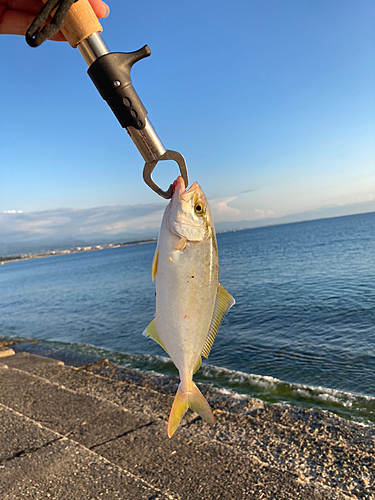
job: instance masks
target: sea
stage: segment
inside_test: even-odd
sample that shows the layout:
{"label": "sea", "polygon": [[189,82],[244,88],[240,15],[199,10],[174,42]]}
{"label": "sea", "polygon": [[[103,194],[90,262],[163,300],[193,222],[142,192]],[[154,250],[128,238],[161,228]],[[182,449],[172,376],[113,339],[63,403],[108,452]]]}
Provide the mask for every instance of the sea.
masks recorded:
{"label": "sea", "polygon": [[[375,425],[375,212],[363,214],[221,233],[217,235],[220,267],[220,283],[236,298],[236,303],[224,319],[210,354],[193,379],[239,395],[249,395],[267,402],[329,411],[367,425]],[[178,375],[174,365],[157,343],[141,334],[154,317],[155,291],[151,278],[151,265],[156,242],[107,249],[8,262],[0,267],[0,338],[39,340],[38,347],[52,353],[62,352],[88,359],[108,359],[126,367],[159,374]]]}

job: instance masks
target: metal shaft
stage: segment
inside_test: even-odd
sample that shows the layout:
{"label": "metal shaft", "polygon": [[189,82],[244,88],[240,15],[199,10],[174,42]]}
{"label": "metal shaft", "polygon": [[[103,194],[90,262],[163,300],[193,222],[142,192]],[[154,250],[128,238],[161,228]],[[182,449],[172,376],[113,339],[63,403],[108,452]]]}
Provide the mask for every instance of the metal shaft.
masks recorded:
{"label": "metal shaft", "polygon": [[89,67],[97,58],[110,52],[100,33],[95,33],[88,37],[78,44],[77,48],[78,48],[80,52]]}
{"label": "metal shaft", "polygon": [[146,163],[156,160],[162,156],[166,151],[162,143],[148,118],[146,116],[146,123],[144,129],[138,130],[133,127],[128,127],[127,130],[130,136]]}
{"label": "metal shaft", "polygon": [[[130,136],[146,163],[156,160],[162,156],[166,151],[161,141],[148,118],[146,117],[145,127],[140,130],[130,126],[127,129]],[[83,40],[77,47],[89,67],[100,57],[110,52],[100,33],[94,33],[94,34]]]}

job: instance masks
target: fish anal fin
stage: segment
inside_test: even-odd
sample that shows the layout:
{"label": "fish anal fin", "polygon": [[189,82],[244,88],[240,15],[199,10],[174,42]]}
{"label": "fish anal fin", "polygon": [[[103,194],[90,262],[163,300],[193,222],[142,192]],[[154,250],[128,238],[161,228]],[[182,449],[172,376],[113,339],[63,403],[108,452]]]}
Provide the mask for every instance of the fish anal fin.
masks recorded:
{"label": "fish anal fin", "polygon": [[157,273],[157,271],[159,252],[158,247],[157,247],[154,254],[152,264],[152,280],[153,282]]}
{"label": "fish anal fin", "polygon": [[214,311],[211,323],[206,339],[201,355],[207,358],[210,351],[217,333],[224,317],[231,307],[235,304],[235,300],[223,286],[219,284],[218,287]]}
{"label": "fish anal fin", "polygon": [[168,355],[169,355],[166,349],[157,332],[155,323],[155,319],[150,322],[150,323],[146,329],[144,330],[143,335],[150,337],[162,347]]}
{"label": "fish anal fin", "polygon": [[195,365],[193,370],[193,374],[195,374],[199,369],[202,363],[202,359],[200,355]]}
{"label": "fish anal fin", "polygon": [[203,420],[214,426],[215,420],[212,412],[208,403],[193,381],[192,385],[187,392],[183,392],[180,382],[171,410],[168,423],[168,437],[170,438],[174,434],[187,410],[190,406]]}

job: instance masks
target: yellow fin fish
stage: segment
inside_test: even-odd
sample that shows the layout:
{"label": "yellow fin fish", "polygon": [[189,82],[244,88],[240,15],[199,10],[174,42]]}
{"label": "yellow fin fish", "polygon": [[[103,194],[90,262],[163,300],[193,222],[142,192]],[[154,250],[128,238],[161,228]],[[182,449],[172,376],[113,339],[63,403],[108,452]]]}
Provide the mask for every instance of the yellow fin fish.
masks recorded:
{"label": "yellow fin fish", "polygon": [[215,231],[212,216],[204,193],[196,182],[186,191],[182,177],[178,177],[173,184],[173,194],[164,214],[152,267],[152,276],[156,284],[156,309],[155,318],[143,333],[151,337],[163,347],[178,369],[181,381],[171,409],[168,425],[168,437],[172,436],[178,427],[185,413],[189,407],[196,411],[207,423],[214,424],[214,417],[208,403],[193,381],[193,374],[200,368],[201,356],[207,357],[224,316],[235,302],[233,298],[219,283],[218,255]]}

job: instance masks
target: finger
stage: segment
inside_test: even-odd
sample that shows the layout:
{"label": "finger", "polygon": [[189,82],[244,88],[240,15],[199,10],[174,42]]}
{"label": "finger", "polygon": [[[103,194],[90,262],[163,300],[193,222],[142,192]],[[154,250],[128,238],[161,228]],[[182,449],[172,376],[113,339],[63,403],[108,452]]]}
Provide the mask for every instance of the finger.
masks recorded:
{"label": "finger", "polygon": [[[0,34],[7,34],[24,35],[39,12],[42,5],[42,2],[38,0],[33,1],[23,0],[9,0],[6,4],[7,8],[11,5],[13,7],[23,8],[24,4],[28,4],[29,10],[31,10],[37,6],[37,13],[12,10],[5,9],[1,15],[0,30]],[[109,8],[105,3],[100,0],[89,0],[95,10],[94,10],[97,17],[103,17],[109,15]],[[51,40],[60,41],[64,41],[65,37],[60,32],[51,38]]]}
{"label": "finger", "polygon": [[[12,10],[20,12],[38,15],[43,6],[42,0],[7,0],[4,2],[0,2],[4,4],[6,10]],[[110,9],[109,9],[108,5],[100,0],[89,0],[90,3],[95,13],[98,18],[103,18],[108,17]]]}
{"label": "finger", "polygon": [[26,32],[30,25],[33,21],[35,17],[33,14],[29,14],[24,12],[20,12],[9,10],[5,10],[1,18],[0,29],[0,34],[10,34],[25,35]]}
{"label": "finger", "polygon": [[[8,10],[6,10],[1,17],[0,30],[0,34],[25,35],[31,24],[34,21],[35,17],[33,14],[28,14],[24,12],[20,12]],[[65,37],[63,36],[61,32],[59,32],[51,38],[51,40],[58,41],[66,41]]]}
{"label": "finger", "polygon": [[38,14],[43,6],[43,2],[40,0],[7,0],[3,2],[6,10],[12,10],[32,14],[35,16]]}
{"label": "finger", "polygon": [[104,18],[108,17],[110,10],[108,5],[100,0],[89,0],[90,3],[95,13],[98,18]]}

